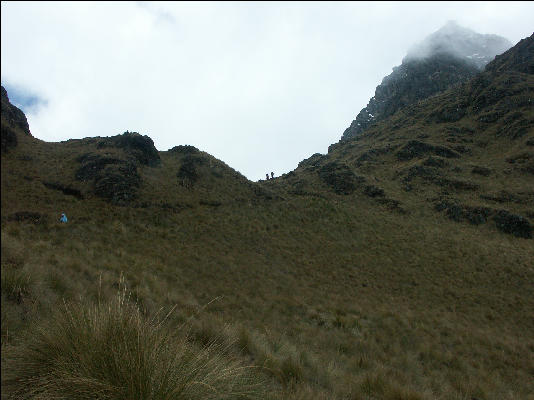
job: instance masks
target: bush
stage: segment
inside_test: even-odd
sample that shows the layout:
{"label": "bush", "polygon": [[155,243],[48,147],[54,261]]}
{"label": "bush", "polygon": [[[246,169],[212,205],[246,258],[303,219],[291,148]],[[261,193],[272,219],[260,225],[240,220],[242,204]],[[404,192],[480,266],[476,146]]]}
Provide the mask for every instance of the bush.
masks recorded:
{"label": "bush", "polygon": [[213,342],[203,347],[197,347],[188,341],[185,335],[179,336],[166,329],[163,321],[145,319],[137,307],[127,302],[123,294],[111,303],[103,305],[66,304],[48,320],[30,331],[21,346],[14,347],[6,356],[3,368],[3,389],[2,398],[21,399],[112,399],[116,400],[199,399],[242,399],[265,398],[261,383],[251,367],[244,366],[229,354],[228,350]]}

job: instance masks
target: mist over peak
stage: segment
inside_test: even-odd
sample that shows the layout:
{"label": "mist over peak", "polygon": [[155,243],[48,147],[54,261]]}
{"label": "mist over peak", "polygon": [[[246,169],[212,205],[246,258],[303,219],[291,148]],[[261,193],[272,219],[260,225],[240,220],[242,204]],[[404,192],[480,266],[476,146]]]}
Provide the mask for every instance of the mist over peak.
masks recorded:
{"label": "mist over peak", "polygon": [[493,34],[480,34],[470,29],[461,26],[455,21],[448,21],[444,26],[424,39],[423,41],[412,46],[403,60],[403,62],[425,59],[438,55],[451,56],[461,59],[476,66],[478,69],[483,69],[487,63],[493,60],[495,56],[502,53],[512,47],[512,43],[506,38]]}

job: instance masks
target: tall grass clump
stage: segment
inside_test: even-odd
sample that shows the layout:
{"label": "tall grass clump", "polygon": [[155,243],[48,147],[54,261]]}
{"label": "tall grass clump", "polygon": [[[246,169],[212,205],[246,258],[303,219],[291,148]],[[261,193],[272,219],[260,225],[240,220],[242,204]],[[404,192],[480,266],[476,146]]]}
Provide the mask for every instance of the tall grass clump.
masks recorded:
{"label": "tall grass clump", "polygon": [[107,304],[85,305],[81,303],[65,304],[50,318],[28,331],[21,345],[13,347],[4,360],[2,398],[17,399],[111,399],[115,400],[204,399],[245,399],[266,398],[266,390],[252,367],[244,366],[226,347],[213,343],[200,347],[188,341],[186,335],[169,329],[164,318],[145,318],[136,305],[129,302],[125,295],[121,294]]}

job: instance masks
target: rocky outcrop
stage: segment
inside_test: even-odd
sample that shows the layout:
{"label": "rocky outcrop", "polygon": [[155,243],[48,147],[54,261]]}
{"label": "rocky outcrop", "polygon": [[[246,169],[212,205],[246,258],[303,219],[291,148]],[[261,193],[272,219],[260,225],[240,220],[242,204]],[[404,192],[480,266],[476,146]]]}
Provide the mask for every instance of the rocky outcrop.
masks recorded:
{"label": "rocky outcrop", "polygon": [[1,151],[4,153],[17,146],[18,142],[17,135],[17,131],[21,132],[27,135],[31,136],[28,123],[25,114],[18,108],[10,103],[7,92],[3,86],[1,88],[1,125],[0,129],[1,147]]}
{"label": "rocky outcrop", "polygon": [[169,149],[170,154],[171,153],[184,155],[193,154],[199,154],[200,150],[193,146],[189,145],[179,145]]}
{"label": "rocky outcrop", "polygon": [[140,177],[137,171],[137,167],[131,163],[126,163],[118,165],[111,165],[107,167],[99,174],[95,177],[94,191],[97,196],[107,199],[112,203],[118,205],[127,205],[137,198],[137,191],[140,184]]}
{"label": "rocky outcrop", "polygon": [[375,123],[392,115],[400,109],[436,94],[473,77],[480,70],[464,61],[447,56],[436,56],[423,60],[409,61],[393,69],[392,73],[383,79],[381,84],[377,86],[374,97],[370,99],[366,107],[360,111],[356,118],[343,134],[342,139],[346,139],[356,136]]}
{"label": "rocky outcrop", "polygon": [[[459,26],[453,22],[449,22],[442,28],[411,49],[400,66],[393,68],[393,72],[384,78],[365,108],[360,111],[355,119],[342,135],[342,140],[355,137],[364,131],[370,126],[392,115],[402,108],[415,104],[420,101],[469,80],[482,70],[486,64],[499,54],[510,48],[511,44],[507,39],[494,35],[481,35]],[[455,108],[441,110],[436,116],[443,122],[452,122],[457,121],[465,115],[465,110]]]}
{"label": "rocky outcrop", "polygon": [[463,205],[455,201],[447,200],[440,200],[435,205],[435,209],[438,211],[444,211],[449,218],[458,222],[465,220],[472,224],[477,225],[486,223],[493,212],[491,209],[484,207],[475,207]]}
{"label": "rocky outcrop", "polygon": [[151,138],[146,135],[143,136],[136,132],[129,132],[127,131],[121,135],[105,138],[100,141],[97,146],[99,148],[112,147],[123,149],[128,154],[137,162],[142,165],[153,166],[159,165],[161,161],[159,154]]}
{"label": "rocky outcrop", "polygon": [[468,206],[460,204],[458,201],[444,199],[435,203],[435,211],[444,211],[449,218],[455,221],[460,222],[465,220],[472,224],[477,225],[483,224],[487,222],[491,219],[495,222],[497,229],[505,233],[513,235],[517,237],[526,238],[533,238],[533,228],[531,224],[525,217],[514,214],[506,210],[497,210],[486,207],[478,206]]}
{"label": "rocky outcrop", "polygon": [[87,182],[92,182],[94,187],[94,193],[98,196],[106,199],[117,205],[124,205],[128,204],[137,198],[137,191],[141,180],[137,171],[137,167],[133,162],[111,157],[105,156],[95,153],[89,153],[83,155],[76,160],[82,164],[75,173],[75,178],[80,181]]}

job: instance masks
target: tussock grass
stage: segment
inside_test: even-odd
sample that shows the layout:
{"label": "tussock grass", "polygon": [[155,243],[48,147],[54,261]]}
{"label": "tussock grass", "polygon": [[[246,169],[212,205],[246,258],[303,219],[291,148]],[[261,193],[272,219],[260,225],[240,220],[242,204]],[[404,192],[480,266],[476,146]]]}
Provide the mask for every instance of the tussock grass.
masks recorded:
{"label": "tussock grass", "polygon": [[2,268],[1,275],[1,285],[2,293],[10,299],[20,303],[23,297],[29,294],[33,285],[32,276],[27,271],[20,269]]}
{"label": "tussock grass", "polygon": [[129,399],[258,399],[267,397],[264,389],[255,369],[244,365],[230,353],[229,349],[213,341],[203,346],[195,346],[180,332],[171,332],[165,325],[165,318],[160,317],[149,319],[142,315],[138,307],[128,301],[123,290],[112,302],[93,305],[78,303],[63,304],[51,317],[34,328],[25,335],[24,346],[18,346],[6,357],[3,380],[4,389],[8,399]]}

